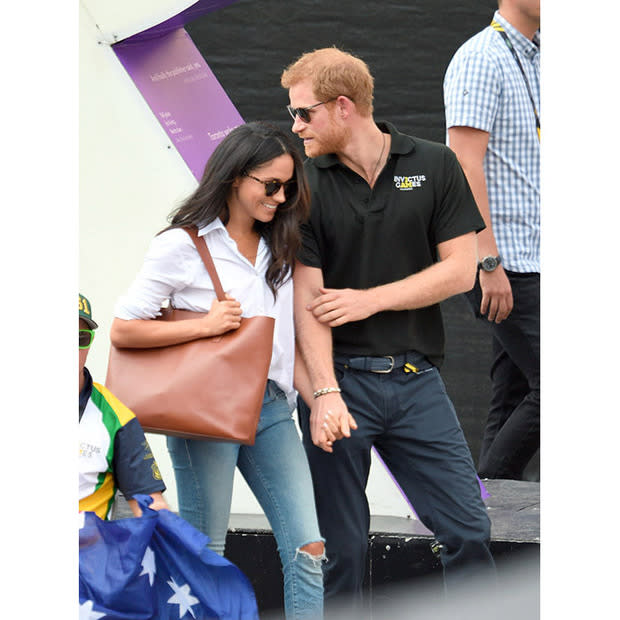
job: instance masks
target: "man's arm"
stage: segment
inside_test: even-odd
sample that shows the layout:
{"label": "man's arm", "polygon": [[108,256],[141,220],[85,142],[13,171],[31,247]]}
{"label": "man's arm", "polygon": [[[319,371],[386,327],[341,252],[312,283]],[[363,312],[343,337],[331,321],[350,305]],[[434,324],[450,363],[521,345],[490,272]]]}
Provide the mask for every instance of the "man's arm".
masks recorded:
{"label": "man's arm", "polygon": [[[312,312],[308,310],[323,284],[323,278],[321,269],[304,265],[298,261],[296,265],[294,277],[294,304],[297,347],[301,355],[307,375],[305,392],[311,397],[310,388],[313,392],[323,388],[338,387],[334,371],[331,328],[317,321]],[[328,452],[332,452],[331,441],[350,436],[350,428],[358,428],[339,393],[333,391],[308,401],[302,392],[302,396],[311,410],[310,426],[313,443]]]}
{"label": "man's arm", "polygon": [[364,290],[356,289],[330,289],[322,287],[318,288],[320,295],[312,300],[306,307],[321,324],[331,327],[339,326],[352,321],[362,320],[378,312],[392,310],[397,311],[426,307],[440,302],[454,295],[470,290],[474,284],[477,265],[476,233],[470,232],[441,243],[437,247],[440,261],[421,271],[401,280]]}
{"label": "man's arm", "polygon": [[[492,256],[497,256],[499,253],[492,227],[487,189],[483,166],[483,162],[488,147],[489,133],[475,128],[463,126],[457,126],[448,128],[449,145],[457,157],[464,171],[477,204],[486,225],[485,229],[478,234],[479,257]],[[480,271],[480,283],[482,291],[481,314],[486,315],[488,310],[488,320],[498,323],[507,318],[513,308],[513,302],[511,286],[503,268],[500,264],[493,272]]]}

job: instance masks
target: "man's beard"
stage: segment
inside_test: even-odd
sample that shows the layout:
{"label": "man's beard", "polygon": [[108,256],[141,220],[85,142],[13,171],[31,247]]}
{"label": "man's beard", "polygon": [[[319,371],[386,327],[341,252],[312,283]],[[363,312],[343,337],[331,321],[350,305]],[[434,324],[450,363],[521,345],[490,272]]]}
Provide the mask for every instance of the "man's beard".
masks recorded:
{"label": "man's beard", "polygon": [[312,158],[323,155],[342,152],[347,142],[350,135],[350,129],[333,126],[328,132],[324,132],[320,138],[313,137],[312,141],[310,151],[306,150],[306,155]]}

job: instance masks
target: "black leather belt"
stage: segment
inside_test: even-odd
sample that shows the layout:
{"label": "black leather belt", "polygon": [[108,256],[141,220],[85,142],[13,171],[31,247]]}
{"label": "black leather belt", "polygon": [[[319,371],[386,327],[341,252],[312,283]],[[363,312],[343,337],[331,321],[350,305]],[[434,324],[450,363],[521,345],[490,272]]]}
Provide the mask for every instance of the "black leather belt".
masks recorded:
{"label": "black leather belt", "polygon": [[408,362],[416,365],[425,359],[423,355],[415,351],[393,356],[346,356],[339,354],[335,354],[334,359],[337,363],[342,364],[345,368],[349,368],[378,373],[389,373],[396,369],[404,367]]}

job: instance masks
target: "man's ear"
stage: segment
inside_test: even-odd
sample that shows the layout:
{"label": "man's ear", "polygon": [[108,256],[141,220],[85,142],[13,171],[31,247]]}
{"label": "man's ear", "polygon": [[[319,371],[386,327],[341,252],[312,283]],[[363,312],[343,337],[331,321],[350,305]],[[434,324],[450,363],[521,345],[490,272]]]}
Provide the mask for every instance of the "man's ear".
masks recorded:
{"label": "man's ear", "polygon": [[338,112],[338,116],[342,119],[348,118],[355,108],[355,103],[350,99],[344,95],[340,95],[336,100],[336,104]]}

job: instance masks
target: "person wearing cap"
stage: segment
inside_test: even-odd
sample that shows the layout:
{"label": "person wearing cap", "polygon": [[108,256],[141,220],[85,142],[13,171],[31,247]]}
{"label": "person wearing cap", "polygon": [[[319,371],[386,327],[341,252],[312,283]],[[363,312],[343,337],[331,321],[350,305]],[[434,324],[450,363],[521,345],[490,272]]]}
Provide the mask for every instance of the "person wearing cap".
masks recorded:
{"label": "person wearing cap", "polygon": [[141,511],[133,496],[137,494],[150,495],[153,499],[151,508],[157,510],[168,507],[162,493],[166,490],[159,469],[136,416],[104,386],[94,382],[85,364],[98,324],[93,320],[92,307],[87,298],[79,293],[79,511],[94,511],[102,519],[108,519],[118,488],[123,493],[134,515],[140,516]]}

